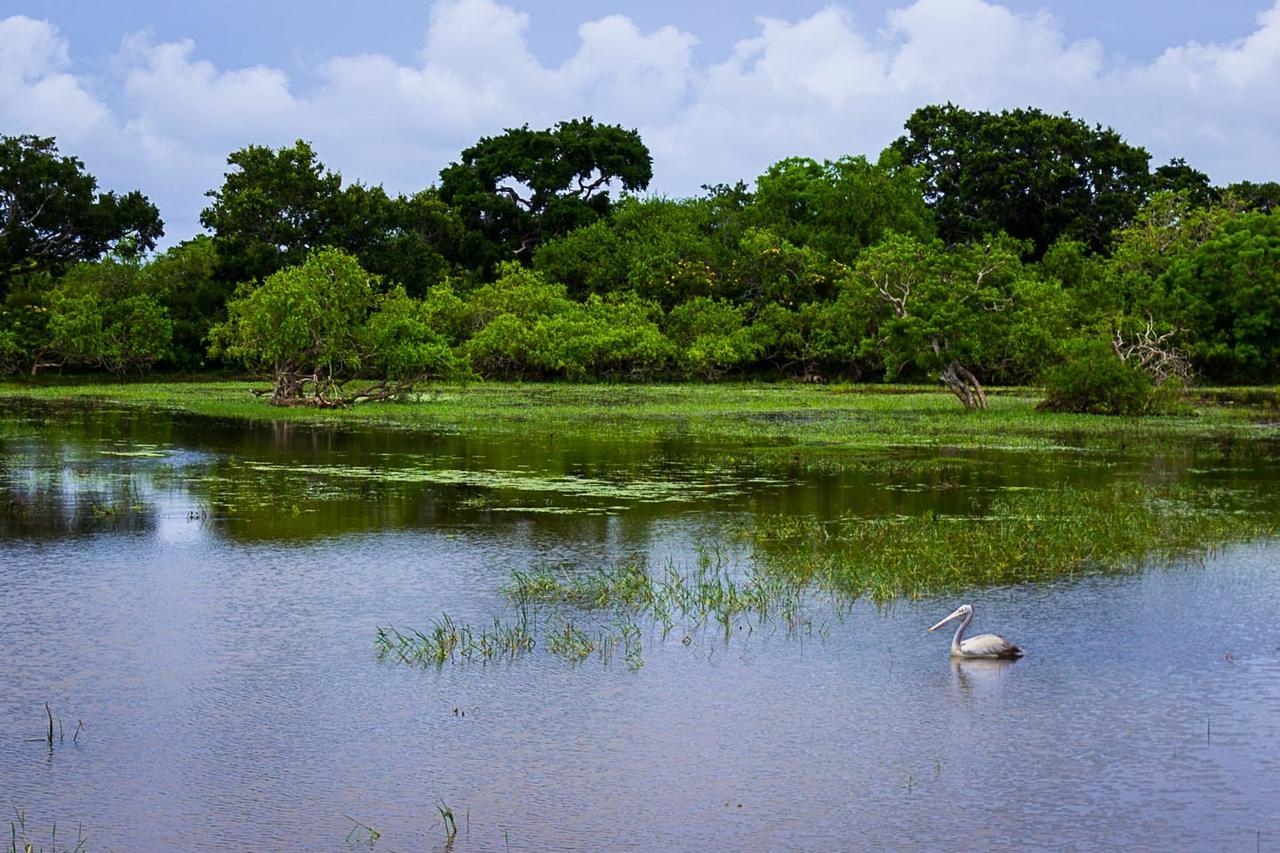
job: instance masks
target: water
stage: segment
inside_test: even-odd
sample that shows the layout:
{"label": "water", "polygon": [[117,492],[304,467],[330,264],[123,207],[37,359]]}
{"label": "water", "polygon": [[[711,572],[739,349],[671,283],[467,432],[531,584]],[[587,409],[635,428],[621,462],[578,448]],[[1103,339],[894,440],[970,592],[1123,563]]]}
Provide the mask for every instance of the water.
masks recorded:
{"label": "water", "polygon": [[[1127,479],[1189,482],[1270,506],[1280,467],[1259,448],[1190,447],[1109,455],[1080,451],[955,453],[905,472],[875,467],[837,475],[775,474],[732,465],[726,448],[417,435],[258,427],[125,412],[10,408],[0,421],[0,810],[22,809],[38,844],[56,821],[60,847],[81,823],[91,849],[368,849],[349,816],[383,833],[374,850],[443,849],[440,802],[458,816],[456,850],[1118,847],[1263,850],[1280,848],[1280,543],[1230,546],[1201,564],[975,593],[976,630],[999,630],[1029,652],[1016,664],[951,663],[945,638],[923,631],[958,602],[936,599],[817,613],[821,629],[796,638],[771,630],[693,633],[687,644],[647,629],[641,668],[593,656],[574,666],[539,649],[514,661],[421,668],[376,659],[374,626],[426,627],[441,613],[482,624],[510,608],[499,588],[511,571],[544,562],[689,559],[694,548],[761,513],[973,512],[1006,486]],[[45,744],[45,701],[62,720],[66,740]]]}

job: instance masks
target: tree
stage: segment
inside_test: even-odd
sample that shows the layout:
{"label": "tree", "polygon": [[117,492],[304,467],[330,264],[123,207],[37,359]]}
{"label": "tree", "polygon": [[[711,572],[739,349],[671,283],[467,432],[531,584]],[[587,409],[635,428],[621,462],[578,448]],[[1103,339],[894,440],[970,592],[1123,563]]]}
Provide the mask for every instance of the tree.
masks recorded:
{"label": "tree", "polygon": [[83,162],[72,156],[60,156],[54,139],[27,135],[19,136],[0,136],[0,295],[7,291],[14,276],[43,272],[58,274],[77,262],[94,260],[117,246],[143,252],[152,249],[164,230],[156,208],[137,190],[118,197],[114,192],[98,192],[96,179],[84,170]]}
{"label": "tree", "polygon": [[[269,371],[275,379],[270,401],[277,405],[339,406],[370,399],[384,399],[406,394],[417,380],[452,371],[456,365],[446,342],[430,327],[425,312],[398,287],[380,294],[378,280],[361,268],[355,257],[328,247],[312,253],[301,264],[284,268],[258,283],[243,283],[228,305],[228,318],[211,331],[214,353],[243,361],[249,368]],[[349,396],[343,387],[352,377],[374,375],[375,384]]]}
{"label": "tree", "polygon": [[1238,200],[1244,210],[1269,213],[1280,207],[1280,183],[1272,181],[1260,183],[1255,183],[1248,181],[1241,181],[1230,185],[1224,190],[1226,194]]}
{"label": "tree", "polygon": [[274,150],[267,146],[251,145],[230,154],[226,162],[235,169],[226,173],[222,187],[205,194],[213,200],[200,214],[200,223],[214,234],[221,264],[220,278],[234,283],[263,278],[284,267],[302,262],[308,253],[330,243],[327,238],[336,220],[342,181],[341,176],[326,169],[308,142],[298,139],[293,146]]}
{"label": "tree", "polygon": [[790,158],[774,164],[756,181],[756,191],[746,214],[747,223],[772,230],[796,246],[814,249],[842,263],[851,264],[862,249],[879,241],[890,232],[905,233],[926,241],[934,236],[933,217],[923,200],[920,181],[922,170],[903,166],[897,153],[889,149],[875,164],[860,156],[820,162],[809,158]]}
{"label": "tree", "polygon": [[1206,206],[1216,202],[1220,194],[1212,185],[1207,174],[1193,168],[1182,158],[1173,158],[1166,164],[1153,170],[1150,188],[1151,192],[1178,192],[1183,194],[1193,206]]}
{"label": "tree", "polygon": [[681,200],[628,198],[619,203],[608,220],[599,220],[541,245],[534,254],[534,267],[551,280],[563,283],[574,297],[629,291],[643,299],[655,301],[667,309],[691,297],[720,294],[724,271],[731,264],[733,248],[716,229],[715,209],[703,199]]}
{"label": "tree", "polygon": [[225,317],[225,305],[235,288],[217,277],[218,257],[214,240],[207,236],[200,236],[173,247],[153,258],[139,270],[140,288],[165,308],[172,323],[172,347],[165,360],[171,366],[184,370],[195,370],[204,367],[208,332],[214,324]]}
{"label": "tree", "polygon": [[906,164],[924,169],[925,201],[934,209],[940,235],[949,245],[982,239],[985,235],[1003,231],[1016,239],[1030,241],[1030,256],[1038,259],[1060,236],[1078,240],[1095,253],[1109,250],[1112,233],[1134,215],[1144,200],[1151,180],[1148,170],[1149,155],[1144,149],[1127,144],[1114,130],[1091,126],[1069,115],[1053,116],[1031,108],[998,113],[972,112],[949,104],[919,108],[906,122],[907,133],[892,144]]}
{"label": "tree", "polygon": [[43,367],[79,366],[100,368],[122,375],[132,370],[146,370],[169,353],[172,341],[173,328],[166,309],[146,288],[141,279],[139,262],[133,256],[119,257],[109,256],[96,263],[81,263],[70,269],[45,298],[45,337],[32,360],[32,373]]}
{"label": "tree", "polygon": [[1203,370],[1218,380],[1275,381],[1280,375],[1280,218],[1275,214],[1249,213],[1223,224],[1212,236],[1170,267],[1163,281],[1169,295],[1171,320],[1186,332],[1188,356]]}
{"label": "tree", "polygon": [[1054,332],[1038,325],[1037,312],[1056,314],[1060,299],[1025,272],[1019,258],[1023,246],[1003,236],[946,250],[937,242],[923,243],[908,236],[894,234],[862,254],[847,285],[858,294],[872,320],[863,347],[881,358],[888,379],[898,375],[910,365],[934,375],[969,409],[986,409],[988,400],[976,370],[1003,364],[1015,351],[1010,340],[1027,338],[1019,344],[1032,350],[1048,348]]}
{"label": "tree", "polygon": [[612,125],[598,125],[590,117],[559,123],[547,130],[531,130],[527,125],[485,138],[461,152],[461,159],[441,171],[441,199],[458,209],[471,234],[465,249],[468,261],[486,266],[502,259],[530,257],[537,244],[607,215],[613,205],[608,191],[615,180],[630,192],[646,188],[652,176],[652,158],[637,132]]}
{"label": "tree", "polygon": [[309,143],[298,139],[294,145],[276,150],[255,144],[229,154],[228,163],[235,168],[226,173],[222,187],[207,194],[212,200],[201,214],[201,223],[214,233],[219,259],[219,279],[232,283],[261,279],[286,266],[300,264],[312,251],[330,245],[355,255],[366,270],[402,284],[418,296],[444,276],[462,233],[456,216],[432,189],[409,196],[390,196],[379,186],[367,187],[358,183],[343,187],[342,176],[326,168]]}

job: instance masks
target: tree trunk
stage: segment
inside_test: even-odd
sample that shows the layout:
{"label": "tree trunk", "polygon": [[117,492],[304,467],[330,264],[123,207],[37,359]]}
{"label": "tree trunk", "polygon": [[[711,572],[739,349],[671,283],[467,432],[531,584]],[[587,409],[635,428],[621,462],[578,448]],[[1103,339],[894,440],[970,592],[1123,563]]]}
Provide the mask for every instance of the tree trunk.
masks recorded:
{"label": "tree trunk", "polygon": [[952,360],[941,372],[939,378],[960,400],[969,409],[977,409],[986,410],[988,406],[987,398],[981,384],[975,375],[956,360]]}

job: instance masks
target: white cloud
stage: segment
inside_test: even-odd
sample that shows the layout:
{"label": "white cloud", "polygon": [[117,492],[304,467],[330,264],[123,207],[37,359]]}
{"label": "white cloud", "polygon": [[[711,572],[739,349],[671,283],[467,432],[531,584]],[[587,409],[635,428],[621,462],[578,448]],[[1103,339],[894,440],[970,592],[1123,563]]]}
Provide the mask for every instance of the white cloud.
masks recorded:
{"label": "white cloud", "polygon": [[228,152],[250,143],[284,145],[299,137],[313,140],[323,160],[348,177],[407,191],[426,186],[464,146],[512,125],[542,126],[584,114],[638,128],[654,152],[657,192],[693,193],[700,183],[750,178],[784,155],[875,154],[898,134],[907,115],[922,104],[949,100],[971,108],[991,109],[1035,105],[1115,126],[1132,142],[1149,147],[1157,161],[1181,155],[1219,181],[1272,178],[1280,128],[1280,1],[1235,43],[1174,45],[1147,65],[1121,65],[1095,40],[1069,40],[1049,13],[1020,14],[989,0],[907,0],[881,21],[861,21],[837,4],[799,20],[760,19],[756,33],[717,62],[694,63],[695,35],[667,26],[646,33],[627,17],[614,15],[581,24],[577,51],[560,65],[544,64],[529,47],[530,17],[492,0],[442,0],[434,5],[419,59],[406,65],[380,54],[334,55],[315,68],[317,81],[303,91],[283,70],[267,67],[221,68],[202,58],[194,41],[158,42],[145,33],[126,39],[109,76],[98,80],[74,73],[74,49],[50,22],[18,16],[0,20],[0,122],[6,131],[57,135],[63,150],[80,155],[107,186],[142,189],[160,204],[174,239],[193,234],[204,191],[219,184]]}

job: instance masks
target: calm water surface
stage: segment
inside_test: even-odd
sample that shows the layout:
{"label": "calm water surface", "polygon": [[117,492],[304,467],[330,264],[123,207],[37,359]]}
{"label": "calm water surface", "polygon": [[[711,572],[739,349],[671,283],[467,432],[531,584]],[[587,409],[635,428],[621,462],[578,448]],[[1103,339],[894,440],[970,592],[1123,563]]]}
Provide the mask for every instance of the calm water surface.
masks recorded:
{"label": "calm water surface", "polygon": [[[951,663],[945,638],[923,632],[958,602],[938,599],[816,612],[819,629],[800,638],[768,630],[644,636],[643,667],[591,657],[574,666],[539,649],[512,662],[420,668],[376,659],[374,626],[428,627],[441,613],[483,624],[511,609],[500,589],[511,571],[546,563],[597,565],[622,559],[683,560],[761,514],[975,513],[1003,489],[1065,482],[1099,485],[1118,479],[1187,483],[1272,507],[1280,465],[1266,448],[1221,446],[1100,453],[1065,447],[1049,453],[901,451],[919,465],[827,475],[765,473],[736,464],[733,448],[570,441],[540,434],[514,439],[259,427],[157,414],[13,406],[0,411],[0,810],[22,809],[38,843],[56,821],[61,842],[81,823],[91,849],[350,849],[351,816],[383,833],[374,850],[443,849],[437,803],[453,808],[460,827],[453,850],[656,849],[1054,848],[1280,849],[1280,544],[1265,541],[1224,549],[1202,564],[975,593],[977,630],[999,630],[1029,651],[1015,664]],[[62,719],[67,739],[46,747],[44,702]]]}

